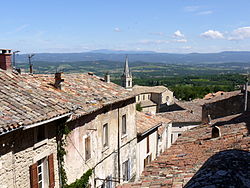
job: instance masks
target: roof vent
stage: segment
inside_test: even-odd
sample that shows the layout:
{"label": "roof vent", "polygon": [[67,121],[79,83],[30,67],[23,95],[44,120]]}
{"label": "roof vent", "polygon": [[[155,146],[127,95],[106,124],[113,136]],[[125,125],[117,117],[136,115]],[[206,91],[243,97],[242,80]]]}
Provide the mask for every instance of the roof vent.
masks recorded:
{"label": "roof vent", "polygon": [[221,132],[219,127],[215,126],[212,128],[212,138],[216,138],[221,137]]}

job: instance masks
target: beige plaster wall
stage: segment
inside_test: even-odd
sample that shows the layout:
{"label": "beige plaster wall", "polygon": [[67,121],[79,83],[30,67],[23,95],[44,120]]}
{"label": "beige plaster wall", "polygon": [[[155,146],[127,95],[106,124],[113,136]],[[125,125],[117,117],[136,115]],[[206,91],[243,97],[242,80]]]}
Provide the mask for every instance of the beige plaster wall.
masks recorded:
{"label": "beige plaster wall", "polygon": [[[136,163],[135,159],[136,155],[136,138],[135,115],[135,103],[133,103],[121,108],[109,111],[105,113],[100,114],[95,117],[89,122],[80,125],[73,129],[67,139],[67,144],[66,148],[67,152],[65,159],[65,168],[67,173],[68,179],[68,183],[74,182],[78,178],[82,176],[84,172],[91,168],[94,168],[94,174],[91,178],[90,182],[92,187],[97,187],[101,185],[103,181],[97,179],[105,179],[107,176],[112,175],[112,178],[118,179],[118,118],[119,116],[120,132],[120,165],[122,166],[122,162],[126,159],[131,159],[131,171],[135,174]],[[91,139],[91,158],[88,160],[85,159],[85,145],[84,139],[89,135]],[[103,125],[108,123],[108,133],[109,137],[108,142],[108,147],[103,147]],[[127,135],[121,135],[122,126],[122,116],[126,114],[127,120]],[[120,172],[122,173],[122,167]],[[122,174],[119,176],[122,178]],[[117,183],[111,183],[114,185]]]}

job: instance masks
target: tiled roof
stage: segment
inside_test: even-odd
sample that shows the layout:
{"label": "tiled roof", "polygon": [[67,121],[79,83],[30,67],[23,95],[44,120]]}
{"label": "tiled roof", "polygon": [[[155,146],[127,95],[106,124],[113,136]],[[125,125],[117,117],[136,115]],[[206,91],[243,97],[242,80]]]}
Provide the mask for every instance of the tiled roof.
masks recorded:
{"label": "tiled roof", "polygon": [[56,99],[58,95],[48,92],[38,87],[33,83],[29,83],[29,79],[16,74],[8,73],[0,69],[0,125],[0,134],[14,129],[23,126],[28,125],[42,121],[47,120],[60,115],[64,114],[68,112],[72,109],[72,105],[66,105],[60,102]]}
{"label": "tiled roof", "polygon": [[143,86],[135,85],[134,87],[133,85],[132,92],[136,95],[144,93],[162,93],[166,91],[170,91],[167,87],[163,86],[151,86],[153,87],[147,86]]}
{"label": "tiled roof", "polygon": [[102,79],[98,77],[85,74],[66,74],[61,76],[64,80],[62,90],[57,89],[53,86],[54,82],[54,75],[24,75],[8,74],[4,71],[0,70],[0,96],[1,100],[0,107],[0,132],[8,130],[23,125],[27,125],[42,121],[67,112],[73,109],[76,109],[73,118],[92,112],[103,107],[103,106],[133,97],[130,92],[115,84],[102,81]]}
{"label": "tiled roof", "polygon": [[136,115],[136,122],[137,134],[142,134],[147,131],[154,127],[163,123],[168,123],[172,122],[168,119],[155,115],[147,113],[139,112],[137,110]]}
{"label": "tiled roof", "polygon": [[230,98],[231,97],[236,96],[242,93],[240,92],[242,91],[236,90],[238,91],[226,92],[219,92],[210,98],[209,97],[206,99],[204,99],[204,104],[207,103],[211,103],[226,99]]}
{"label": "tiled roof", "polygon": [[[202,125],[184,132],[171,147],[164,152],[154,161],[146,167],[139,182],[124,185],[119,187],[183,187],[194,175],[207,160],[208,158],[221,151],[232,149],[239,149],[247,151],[250,151],[250,138],[249,134],[250,126],[250,113],[242,114],[235,115],[213,120],[212,123],[220,127],[221,133],[221,137],[211,139],[211,135],[212,127],[208,125]],[[216,170],[216,165],[213,170]]]}
{"label": "tiled roof", "polygon": [[170,119],[173,122],[199,122],[200,124],[201,120],[201,116],[202,116],[201,110],[199,113],[189,110],[177,110],[179,111],[175,111],[169,112],[159,113],[159,116],[163,116],[162,117]]}
{"label": "tiled roof", "polygon": [[74,73],[76,74],[63,74],[61,78],[65,80],[62,84],[62,90],[55,89],[53,85],[54,83],[54,75],[42,75],[36,74],[29,78],[30,82],[36,81],[38,82],[37,86],[53,93],[57,93],[60,97],[57,99],[65,103],[73,104],[78,109],[75,114],[75,116],[80,116],[94,111],[101,108],[106,105],[131,98],[135,98],[130,91],[128,91],[122,87],[113,83],[107,83],[101,78],[97,76],[93,75]]}

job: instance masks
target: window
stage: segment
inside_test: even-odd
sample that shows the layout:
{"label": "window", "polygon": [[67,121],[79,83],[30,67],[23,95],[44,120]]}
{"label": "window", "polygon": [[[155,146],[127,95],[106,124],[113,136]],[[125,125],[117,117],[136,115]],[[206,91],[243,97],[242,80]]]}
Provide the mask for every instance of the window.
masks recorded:
{"label": "window", "polygon": [[181,133],[178,133],[178,137],[182,135]]}
{"label": "window", "polygon": [[130,164],[128,159],[127,161],[123,162],[122,167],[123,177],[123,181],[129,181],[130,177]]}
{"label": "window", "polygon": [[127,129],[126,124],[126,115],[123,115],[122,118],[122,135],[126,134],[126,130],[127,132],[126,127]]}
{"label": "window", "polygon": [[53,154],[49,155],[49,156],[39,160],[34,164],[30,166],[30,187],[33,188],[42,188],[53,187],[55,186],[54,171],[54,167]]}
{"label": "window", "polygon": [[171,134],[171,143],[173,143],[173,134]]}
{"label": "window", "polygon": [[37,142],[39,142],[45,139],[46,138],[45,135],[45,126],[38,126],[37,129]]}
{"label": "window", "polygon": [[112,188],[112,176],[108,176],[106,179],[105,188]]}
{"label": "window", "polygon": [[104,124],[106,125],[103,125],[103,147],[107,147],[108,145],[108,124]]}
{"label": "window", "polygon": [[150,151],[150,140],[148,135],[147,140],[147,153],[151,152]]}
{"label": "window", "polygon": [[90,137],[89,135],[86,139],[85,137],[85,160],[87,160],[91,158],[91,142]]}
{"label": "window", "polygon": [[47,163],[45,159],[41,159],[43,160],[40,160],[36,163],[38,163],[37,169],[38,177],[38,186],[39,188],[43,188],[45,187],[47,183],[46,180],[48,178],[44,178],[47,176]]}
{"label": "window", "polygon": [[143,95],[143,100],[145,100],[145,95]]}

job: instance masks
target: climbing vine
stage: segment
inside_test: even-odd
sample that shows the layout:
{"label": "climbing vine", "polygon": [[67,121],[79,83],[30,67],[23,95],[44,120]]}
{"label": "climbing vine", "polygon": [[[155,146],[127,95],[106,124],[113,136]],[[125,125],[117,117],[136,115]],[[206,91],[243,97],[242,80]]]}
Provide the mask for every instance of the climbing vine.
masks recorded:
{"label": "climbing vine", "polygon": [[64,163],[65,163],[64,159],[64,155],[66,155],[66,151],[64,146],[66,145],[66,138],[70,131],[68,127],[65,123],[63,123],[59,126],[58,131],[58,137],[57,152],[57,156],[59,164],[59,171],[61,182],[61,186],[64,188],[67,184],[67,177],[66,172],[64,168]]}
{"label": "climbing vine", "polygon": [[61,187],[64,188],[83,188],[87,187],[89,180],[89,179],[92,174],[92,169],[90,169],[85,173],[81,176],[81,178],[76,180],[75,182],[70,184],[71,185],[67,185],[67,176],[64,166],[65,160],[64,162],[64,157],[66,154],[65,146],[66,144],[66,139],[69,133],[70,133],[70,129],[68,128],[67,124],[63,123],[59,126],[58,131],[58,141],[57,152],[57,156],[59,163],[59,171],[61,182]]}
{"label": "climbing vine", "polygon": [[78,179],[73,183],[69,185],[68,185],[64,188],[84,188],[88,186],[89,179],[92,174],[92,169],[89,169],[87,172],[82,175],[80,179]]}

